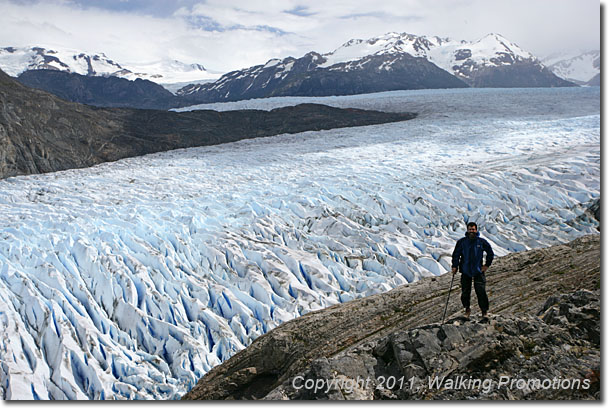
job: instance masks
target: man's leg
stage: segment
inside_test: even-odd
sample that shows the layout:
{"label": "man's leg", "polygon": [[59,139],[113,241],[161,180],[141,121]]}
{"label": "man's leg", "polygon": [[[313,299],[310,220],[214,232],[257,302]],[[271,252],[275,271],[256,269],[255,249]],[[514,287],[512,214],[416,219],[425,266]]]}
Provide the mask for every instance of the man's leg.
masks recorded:
{"label": "man's leg", "polygon": [[472,278],[462,272],[461,277],[461,300],[462,304],[466,311],[466,316],[468,317],[470,313],[470,298],[472,286]]}
{"label": "man's leg", "polygon": [[484,274],[481,274],[474,277],[474,284],[475,292],[477,296],[478,304],[482,312],[484,317],[489,309],[489,301],[487,296],[485,286],[486,288],[486,279]]}

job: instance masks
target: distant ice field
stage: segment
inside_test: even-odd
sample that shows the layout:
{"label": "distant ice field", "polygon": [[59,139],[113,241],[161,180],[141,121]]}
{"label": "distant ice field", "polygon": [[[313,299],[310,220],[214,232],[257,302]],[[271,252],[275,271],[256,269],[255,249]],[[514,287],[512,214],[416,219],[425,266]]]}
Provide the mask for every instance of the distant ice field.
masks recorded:
{"label": "distant ice field", "polygon": [[449,117],[463,119],[470,117],[479,119],[540,118],[548,119],[585,116],[600,112],[600,87],[575,87],[573,88],[512,88],[508,89],[474,88],[459,89],[394,91],[346,96],[310,97],[276,97],[229,102],[202,104],[172,110],[181,112],[202,109],[221,111],[251,109],[270,110],[276,108],[304,103],[318,103],[343,108],[358,108],[392,112],[417,112],[420,116],[444,119]]}
{"label": "distant ice field", "polygon": [[10,178],[0,182],[0,335],[0,396],[6,399],[177,399],[195,384],[204,373],[279,324],[313,310],[380,292],[448,271],[454,242],[464,235],[466,221],[475,220],[498,255],[565,242],[585,234],[597,233],[597,222],[582,213],[600,194],[600,133],[599,88],[568,89],[468,90],[405,91],[345,97],[305,98],[278,98],[212,105],[213,109],[272,108],[304,102],[318,102],[338,106],[421,113],[417,119],[404,122],[261,138],[214,146],[179,150],[51,174]]}

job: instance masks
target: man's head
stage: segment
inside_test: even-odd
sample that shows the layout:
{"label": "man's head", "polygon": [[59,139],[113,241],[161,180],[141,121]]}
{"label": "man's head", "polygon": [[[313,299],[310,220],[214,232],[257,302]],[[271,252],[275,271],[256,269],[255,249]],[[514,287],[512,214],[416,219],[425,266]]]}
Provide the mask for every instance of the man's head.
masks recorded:
{"label": "man's head", "polygon": [[478,229],[477,228],[477,224],[474,222],[469,222],[467,225],[467,233],[469,238],[472,239],[476,238],[477,236]]}

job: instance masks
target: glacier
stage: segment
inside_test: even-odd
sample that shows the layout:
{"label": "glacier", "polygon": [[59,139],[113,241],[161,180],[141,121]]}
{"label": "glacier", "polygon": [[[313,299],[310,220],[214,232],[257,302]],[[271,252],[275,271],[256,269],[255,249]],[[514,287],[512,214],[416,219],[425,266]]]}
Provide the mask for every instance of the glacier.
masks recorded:
{"label": "glacier", "polygon": [[598,223],[583,212],[600,194],[600,96],[598,88],[562,89],[483,89],[400,91],[357,96],[309,98],[283,97],[194,107],[219,109],[257,108],[266,109],[303,102],[318,102],[341,107],[420,112],[419,118],[406,122],[259,138],[214,146],[178,150],[102,164],[91,168],[10,178],[0,181],[0,395],[5,400],[55,399],[177,399],[192,387],[202,375],[279,324],[314,310],[384,291],[448,271],[454,243],[464,234],[466,221],[475,220],[498,255],[570,241],[579,236],[597,232]]}

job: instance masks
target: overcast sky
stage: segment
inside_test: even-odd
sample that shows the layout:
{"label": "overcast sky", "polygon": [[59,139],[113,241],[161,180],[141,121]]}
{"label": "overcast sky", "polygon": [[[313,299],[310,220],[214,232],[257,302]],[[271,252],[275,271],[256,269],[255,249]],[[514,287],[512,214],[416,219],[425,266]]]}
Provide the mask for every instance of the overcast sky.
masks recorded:
{"label": "overcast sky", "polygon": [[309,51],[330,52],[352,38],[371,38],[393,31],[424,35],[434,35],[461,40],[476,40],[491,32],[498,33],[540,58],[557,51],[600,49],[600,2],[596,0],[300,0],[209,0],[205,1],[117,0],[102,1],[78,0],[35,1],[29,0],[0,0],[0,47],[36,45],[50,47],[65,47],[90,52],[103,52],[110,58],[123,64],[172,58],[187,63],[200,63],[211,71],[224,72],[263,63],[272,58],[292,56],[299,57]]}

